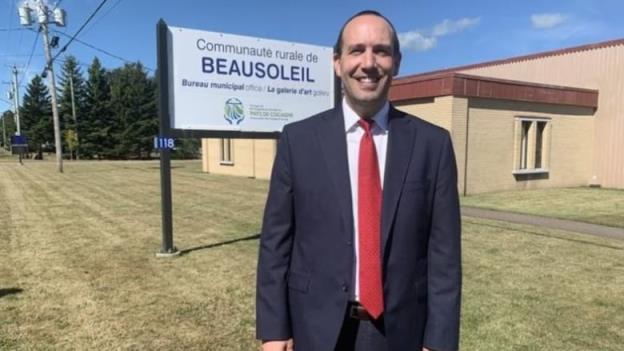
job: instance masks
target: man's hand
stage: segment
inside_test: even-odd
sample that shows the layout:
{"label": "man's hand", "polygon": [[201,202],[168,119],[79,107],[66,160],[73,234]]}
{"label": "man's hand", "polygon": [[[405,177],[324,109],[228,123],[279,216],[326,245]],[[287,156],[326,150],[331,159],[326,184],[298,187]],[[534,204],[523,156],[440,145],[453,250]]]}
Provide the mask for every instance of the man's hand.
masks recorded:
{"label": "man's hand", "polygon": [[292,351],[294,350],[294,346],[293,339],[283,340],[277,341],[267,341],[262,343],[262,351]]}
{"label": "man's hand", "polygon": [[433,351],[429,349],[425,347],[424,348],[423,346],[422,351]]}

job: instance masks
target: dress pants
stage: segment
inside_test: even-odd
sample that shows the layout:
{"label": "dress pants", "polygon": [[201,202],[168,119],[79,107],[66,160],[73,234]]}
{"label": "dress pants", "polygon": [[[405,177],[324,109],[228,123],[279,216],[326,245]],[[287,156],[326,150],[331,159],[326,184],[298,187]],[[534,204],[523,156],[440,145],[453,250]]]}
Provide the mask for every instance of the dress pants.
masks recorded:
{"label": "dress pants", "polygon": [[387,341],[386,341],[383,316],[376,320],[362,320],[351,317],[348,309],[345,316],[336,347],[334,351],[388,351]]}

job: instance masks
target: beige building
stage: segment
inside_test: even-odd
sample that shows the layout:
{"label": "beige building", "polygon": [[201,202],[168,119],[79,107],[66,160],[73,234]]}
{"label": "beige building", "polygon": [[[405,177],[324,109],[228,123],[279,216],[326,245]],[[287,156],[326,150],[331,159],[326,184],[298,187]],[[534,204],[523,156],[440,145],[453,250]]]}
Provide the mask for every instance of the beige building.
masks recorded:
{"label": "beige building", "polygon": [[242,176],[263,179],[269,179],[277,145],[276,140],[256,139],[202,139],[202,164],[204,172],[228,175]]}
{"label": "beige building", "polygon": [[[396,107],[447,129],[452,135],[458,166],[460,191],[465,194],[503,190],[586,185],[598,185],[624,189],[624,100],[624,39],[607,42],[410,76],[395,79],[389,96]],[[274,140],[222,139],[204,139],[202,143],[204,153],[203,166],[206,172],[262,178],[269,178],[276,145]]]}

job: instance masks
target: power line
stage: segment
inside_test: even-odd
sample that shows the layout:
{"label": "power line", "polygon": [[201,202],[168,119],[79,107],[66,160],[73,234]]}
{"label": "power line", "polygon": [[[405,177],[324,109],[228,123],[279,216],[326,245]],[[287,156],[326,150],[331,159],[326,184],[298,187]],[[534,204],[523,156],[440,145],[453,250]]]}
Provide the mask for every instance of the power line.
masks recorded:
{"label": "power line", "polygon": [[124,0],[119,0],[110,7],[108,9],[104,14],[95,20],[92,24],[85,32],[85,34],[95,27],[96,24],[104,18],[115,8]]}
{"label": "power line", "polygon": [[18,31],[29,30],[26,28],[14,28],[8,27],[10,28],[0,28],[0,32],[9,32],[9,37],[11,31]]}
{"label": "power line", "polygon": [[9,12],[9,20],[6,22],[10,24],[9,25],[7,39],[7,43],[10,43],[10,38],[11,30],[14,29],[11,24],[12,23],[11,20],[13,12],[15,8],[15,1],[11,1],[11,6]]}
{"label": "power line", "polygon": [[[0,54],[0,57],[10,57],[15,58],[24,57],[28,57],[31,55],[27,54]],[[37,55],[32,55],[37,57],[44,56],[43,54],[39,54]]]}
{"label": "power line", "polygon": [[[129,60],[125,58],[95,46],[79,39],[74,39],[75,41],[92,49],[102,53],[111,57],[117,59],[126,63],[133,63],[137,61],[135,61]],[[70,37],[71,36],[67,34],[56,30],[52,30],[52,32],[68,37]],[[147,70],[152,71],[154,71],[154,69],[146,66],[144,66]]]}
{"label": "power line", "polygon": [[26,67],[26,68],[24,71],[24,73],[20,79],[18,85],[21,85],[23,80],[25,76],[28,71],[36,46],[39,36],[39,31],[37,31],[35,39],[33,43],[33,44]]}
{"label": "power line", "polygon": [[50,60],[50,64],[52,64],[55,59],[62,53],[63,53],[84,28],[91,20],[103,6],[108,0],[102,0],[102,1],[98,6],[91,14],[78,30],[72,37],[67,44],[65,44],[61,50]]}
{"label": "power line", "polygon": [[11,1],[11,5],[9,11],[9,19],[7,22],[9,25],[9,27],[7,31],[7,46],[10,46],[11,42],[11,32],[13,28],[12,29],[11,20],[12,16],[15,6],[15,2],[13,1]]}

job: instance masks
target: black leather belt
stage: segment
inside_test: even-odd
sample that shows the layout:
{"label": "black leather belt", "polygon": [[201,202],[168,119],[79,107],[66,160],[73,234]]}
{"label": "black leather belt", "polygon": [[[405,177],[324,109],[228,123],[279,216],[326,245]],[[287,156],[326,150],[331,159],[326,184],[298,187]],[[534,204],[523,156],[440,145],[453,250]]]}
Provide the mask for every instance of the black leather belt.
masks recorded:
{"label": "black leather belt", "polygon": [[373,319],[366,310],[360,303],[356,302],[349,302],[348,309],[348,314],[349,318],[358,320],[362,320],[366,321],[371,320]]}

